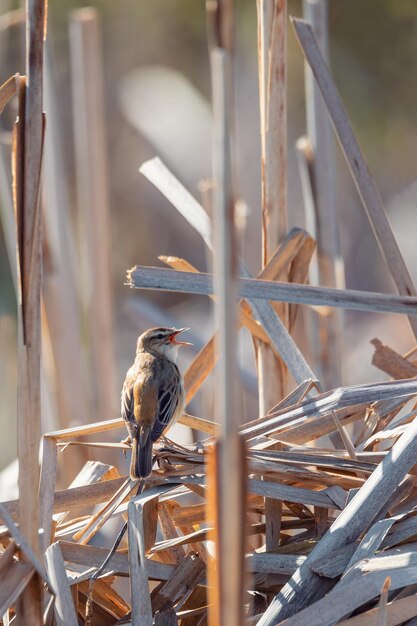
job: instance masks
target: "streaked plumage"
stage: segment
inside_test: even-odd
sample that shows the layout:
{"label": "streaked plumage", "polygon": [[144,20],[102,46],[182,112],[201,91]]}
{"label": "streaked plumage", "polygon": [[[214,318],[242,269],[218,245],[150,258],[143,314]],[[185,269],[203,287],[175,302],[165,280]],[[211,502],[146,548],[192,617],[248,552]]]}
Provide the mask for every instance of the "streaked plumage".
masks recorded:
{"label": "streaked plumage", "polygon": [[138,338],[135,362],[127,373],[121,396],[121,413],[126,425],[132,445],[132,454],[130,468],[130,475],[132,479],[148,477],[152,470],[152,447],[167,427],[173,424],[183,411],[185,399],[182,377],[175,362],[179,345],[191,345],[186,342],[176,342],[177,335],[187,329],[163,328],[151,328]]}

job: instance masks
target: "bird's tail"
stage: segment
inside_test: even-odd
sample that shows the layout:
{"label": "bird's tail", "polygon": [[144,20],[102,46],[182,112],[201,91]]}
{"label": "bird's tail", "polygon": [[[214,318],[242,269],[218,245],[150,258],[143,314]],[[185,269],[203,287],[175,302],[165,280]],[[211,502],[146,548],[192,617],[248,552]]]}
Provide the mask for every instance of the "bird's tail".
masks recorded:
{"label": "bird's tail", "polygon": [[149,436],[145,439],[144,437],[135,437],[133,441],[130,468],[130,479],[135,480],[148,477],[152,471],[152,440]]}

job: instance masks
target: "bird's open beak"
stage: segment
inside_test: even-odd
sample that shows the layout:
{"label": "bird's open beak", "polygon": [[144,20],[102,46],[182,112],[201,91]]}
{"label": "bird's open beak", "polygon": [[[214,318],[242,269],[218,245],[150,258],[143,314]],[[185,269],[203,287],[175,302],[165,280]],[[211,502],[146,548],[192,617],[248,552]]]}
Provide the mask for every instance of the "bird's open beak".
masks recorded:
{"label": "bird's open beak", "polygon": [[187,328],[183,328],[181,329],[174,329],[172,334],[170,336],[170,342],[176,345],[186,345],[191,346],[194,344],[187,342],[176,341],[179,334],[191,329]]}

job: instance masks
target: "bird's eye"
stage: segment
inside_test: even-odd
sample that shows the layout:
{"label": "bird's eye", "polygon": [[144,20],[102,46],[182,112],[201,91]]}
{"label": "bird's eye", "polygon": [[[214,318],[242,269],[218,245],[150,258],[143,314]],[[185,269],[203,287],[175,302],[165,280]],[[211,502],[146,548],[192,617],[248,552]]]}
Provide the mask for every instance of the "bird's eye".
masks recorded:
{"label": "bird's eye", "polygon": [[162,339],[163,335],[164,334],[159,333],[161,334],[156,335],[157,340],[158,339]]}

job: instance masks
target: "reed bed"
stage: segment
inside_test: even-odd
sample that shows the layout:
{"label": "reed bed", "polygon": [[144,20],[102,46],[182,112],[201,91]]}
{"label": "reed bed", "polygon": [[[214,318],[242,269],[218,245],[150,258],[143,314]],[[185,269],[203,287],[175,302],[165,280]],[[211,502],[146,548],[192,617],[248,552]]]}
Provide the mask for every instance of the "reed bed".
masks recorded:
{"label": "reed bed", "polygon": [[[27,9],[27,77],[14,76],[0,88],[0,111],[17,96],[19,114],[13,138],[13,207],[3,191],[3,224],[8,224],[7,248],[17,250],[15,279],[19,308],[19,500],[0,501],[0,623],[70,626],[156,625],[209,626],[243,624],[301,626],[414,624],[417,617],[417,349],[401,354],[375,337],[373,363],[384,375],[384,382],[340,387],[344,309],[407,315],[413,334],[417,329],[417,295],[388,221],[383,204],[327,65],[325,0],[304,0],[305,20],[291,20],[308,68],[306,97],[309,114],[308,135],[296,144],[309,231],[299,228],[288,229],[286,103],[286,2],[258,0],[260,123],[262,154],[262,270],[253,278],[239,254],[235,221],[233,93],[234,19],[232,2],[207,3],[207,17],[213,91],[213,168],[212,217],[158,157],[141,164],[140,172],[170,203],[180,219],[188,221],[214,259],[213,274],[202,273],[185,258],[158,256],[167,268],[136,266],[127,271],[126,287],[214,296],[217,330],[183,373],[188,405],[214,369],[217,373],[215,412],[203,417],[184,413],[179,421],[195,432],[195,442],[184,446],[165,435],[154,445],[154,470],[147,480],[133,481],[108,456],[109,450],[130,454],[122,418],[112,418],[111,395],[114,374],[109,263],[108,210],[99,33],[96,11],[79,10],[70,21],[75,101],[84,103],[75,125],[85,275],[98,294],[92,306],[80,297],[91,339],[86,384],[77,360],[83,351],[71,237],[56,207],[58,192],[53,176],[46,177],[44,211],[39,208],[45,120],[42,107],[44,2],[32,0]],[[332,123],[398,295],[345,290],[339,242],[328,238],[339,226],[334,206]],[[236,361],[237,332],[244,327],[252,334],[258,370],[259,412],[251,421],[242,421],[238,399],[240,381]],[[40,342],[42,332],[51,348],[59,427],[41,436],[40,415],[41,356]],[[300,349],[294,333],[301,308],[311,318]],[[110,526],[120,529],[111,551],[101,532]],[[47,159],[46,172],[59,176],[60,164]],[[76,479],[67,480],[68,457],[77,469]],[[98,406],[102,421],[93,421],[92,406]],[[68,426],[74,414],[83,415],[78,426]],[[42,273],[41,231],[45,226]],[[41,464],[36,455],[41,440]]]}

